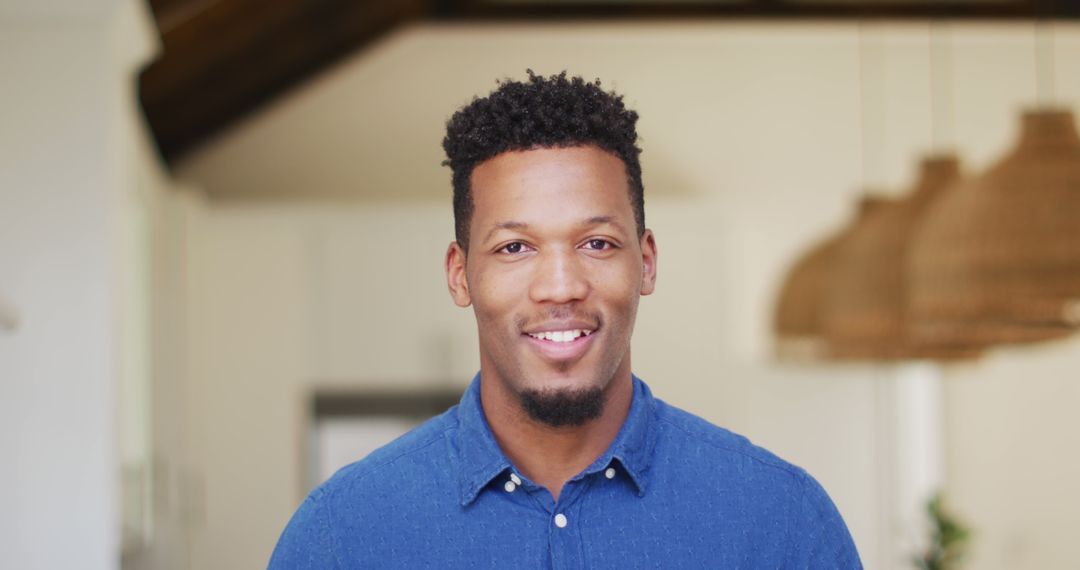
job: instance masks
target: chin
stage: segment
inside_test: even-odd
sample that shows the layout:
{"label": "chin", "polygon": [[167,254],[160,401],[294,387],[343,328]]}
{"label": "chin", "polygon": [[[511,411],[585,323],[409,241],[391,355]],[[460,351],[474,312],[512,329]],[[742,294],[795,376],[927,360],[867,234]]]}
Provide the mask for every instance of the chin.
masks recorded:
{"label": "chin", "polygon": [[595,387],[568,387],[560,389],[554,388],[522,391],[519,395],[522,408],[532,419],[552,427],[579,426],[601,416],[606,400],[606,396],[602,388]]}
{"label": "chin", "polygon": [[524,371],[523,384],[524,389],[536,392],[578,392],[588,390],[596,390],[605,391],[613,378],[613,374],[604,374],[589,363],[580,360],[573,362],[554,363],[544,362],[530,373],[526,367]]}

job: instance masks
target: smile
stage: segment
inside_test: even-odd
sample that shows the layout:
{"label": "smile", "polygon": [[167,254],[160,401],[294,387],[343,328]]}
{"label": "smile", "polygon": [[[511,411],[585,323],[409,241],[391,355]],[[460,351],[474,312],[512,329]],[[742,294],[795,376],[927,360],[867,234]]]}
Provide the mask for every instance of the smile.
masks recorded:
{"label": "smile", "polygon": [[549,361],[563,363],[575,361],[583,357],[599,335],[595,334],[599,328],[581,328],[585,323],[563,324],[567,328],[560,330],[535,330],[524,332],[523,337],[540,356]]}
{"label": "smile", "polygon": [[591,335],[594,330],[582,329],[572,329],[574,330],[556,331],[546,331],[531,333],[525,333],[530,337],[541,340],[559,343],[569,343],[581,337]]}

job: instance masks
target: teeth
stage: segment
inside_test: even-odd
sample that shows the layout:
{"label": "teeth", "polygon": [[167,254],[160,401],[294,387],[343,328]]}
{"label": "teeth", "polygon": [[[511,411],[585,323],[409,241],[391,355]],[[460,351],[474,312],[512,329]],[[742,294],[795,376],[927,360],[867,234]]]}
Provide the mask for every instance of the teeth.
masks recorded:
{"label": "teeth", "polygon": [[562,343],[570,342],[582,336],[587,336],[593,332],[591,330],[573,329],[575,330],[557,331],[550,331],[534,333],[527,333],[531,336],[538,339]]}

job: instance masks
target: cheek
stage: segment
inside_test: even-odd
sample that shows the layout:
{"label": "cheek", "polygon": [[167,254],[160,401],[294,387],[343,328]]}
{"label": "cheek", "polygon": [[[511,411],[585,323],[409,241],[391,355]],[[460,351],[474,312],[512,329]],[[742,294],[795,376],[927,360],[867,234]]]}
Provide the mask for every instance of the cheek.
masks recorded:
{"label": "cheek", "polygon": [[620,336],[626,341],[630,339],[636,318],[637,303],[635,298],[618,307],[614,316],[618,320],[614,324],[618,327]]}
{"label": "cheek", "polygon": [[642,274],[640,266],[633,264],[628,264],[623,266],[602,269],[594,274],[594,287],[611,303],[623,307],[630,305],[636,305],[641,289]]}
{"label": "cheek", "polygon": [[616,275],[611,275],[606,287],[604,297],[607,299],[610,313],[609,317],[618,321],[612,323],[620,328],[621,335],[628,339],[632,331],[641,292],[641,277],[640,266],[636,272],[633,265],[625,268]]}
{"label": "cheek", "polygon": [[529,284],[529,278],[526,272],[516,268],[507,268],[496,264],[492,267],[480,268],[468,274],[469,289],[473,302],[482,306],[485,312],[501,312],[513,307],[525,297]]}
{"label": "cheek", "polygon": [[490,275],[484,275],[486,277],[470,279],[470,293],[474,313],[482,333],[486,331],[493,333],[501,331],[513,322],[515,303],[514,298],[506,293],[511,290],[503,280],[492,279]]}

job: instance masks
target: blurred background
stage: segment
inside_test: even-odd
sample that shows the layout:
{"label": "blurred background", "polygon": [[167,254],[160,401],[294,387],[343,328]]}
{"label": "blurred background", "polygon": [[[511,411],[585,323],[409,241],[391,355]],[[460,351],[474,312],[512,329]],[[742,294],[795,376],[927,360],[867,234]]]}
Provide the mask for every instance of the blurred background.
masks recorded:
{"label": "blurred background", "polygon": [[[307,492],[336,469],[455,402],[479,366],[473,316],[449,302],[441,262],[452,235],[449,170],[440,166],[444,123],[455,110],[503,78],[568,71],[617,90],[639,114],[647,216],[660,250],[658,292],[642,301],[634,343],[634,367],[660,397],[746,436],[816,475],[844,514],[867,568],[902,569],[943,541],[933,535],[954,518],[970,533],[963,567],[985,570],[1077,568],[1075,537],[1080,535],[1080,337],[1074,335],[1080,291],[1080,152],[1069,114],[1080,101],[1080,11],[1063,1],[819,1],[327,0],[0,0],[0,558],[8,568],[234,569],[264,567],[283,526]],[[929,518],[925,504],[940,492],[949,513]]]}

